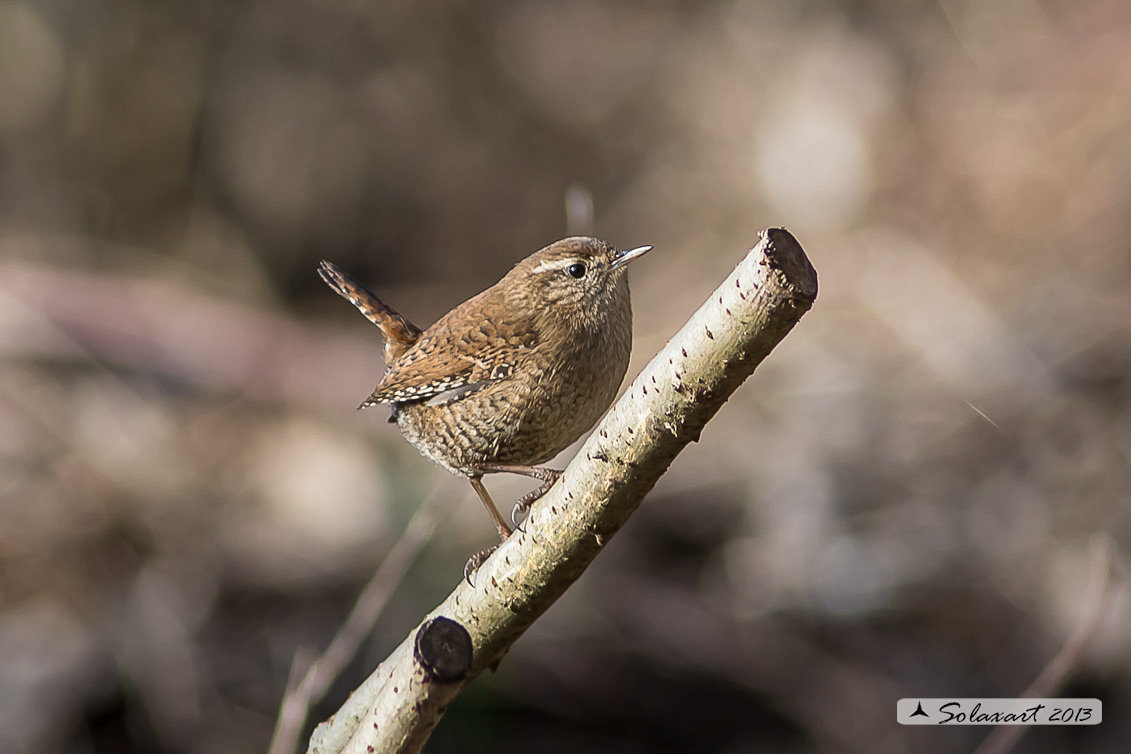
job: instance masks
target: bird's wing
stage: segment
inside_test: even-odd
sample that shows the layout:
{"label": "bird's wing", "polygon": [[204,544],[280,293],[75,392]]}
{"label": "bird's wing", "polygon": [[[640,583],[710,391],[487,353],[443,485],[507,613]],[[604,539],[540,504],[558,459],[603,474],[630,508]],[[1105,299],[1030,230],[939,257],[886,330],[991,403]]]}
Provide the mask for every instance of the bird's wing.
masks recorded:
{"label": "bird's wing", "polygon": [[509,319],[505,312],[493,312],[493,316],[468,317],[467,310],[481,311],[481,294],[446,315],[423,333],[415,344],[392,365],[381,382],[362,406],[384,403],[400,403],[424,401],[444,403],[461,398],[491,383],[507,379],[513,374],[516,365],[538,344],[538,334],[531,323],[519,324]]}

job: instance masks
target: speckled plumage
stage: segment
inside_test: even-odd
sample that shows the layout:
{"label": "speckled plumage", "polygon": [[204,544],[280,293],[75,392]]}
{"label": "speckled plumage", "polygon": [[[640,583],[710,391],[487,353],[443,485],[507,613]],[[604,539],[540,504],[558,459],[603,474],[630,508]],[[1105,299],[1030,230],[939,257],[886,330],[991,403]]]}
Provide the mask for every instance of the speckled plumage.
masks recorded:
{"label": "speckled plumage", "polygon": [[556,477],[556,471],[532,468],[551,459],[591,428],[610,405],[626,372],[631,346],[632,315],[626,265],[651,247],[619,252],[609,243],[590,237],[573,237],[556,242],[524,259],[495,285],[453,309],[422,332],[327,261],[320,272],[327,283],[356,306],[384,332],[387,372],[363,406],[390,403],[401,432],[422,454],[454,473],[470,478],[504,538],[510,532],[479,482],[481,475],[504,470],[544,479],[542,493]]}

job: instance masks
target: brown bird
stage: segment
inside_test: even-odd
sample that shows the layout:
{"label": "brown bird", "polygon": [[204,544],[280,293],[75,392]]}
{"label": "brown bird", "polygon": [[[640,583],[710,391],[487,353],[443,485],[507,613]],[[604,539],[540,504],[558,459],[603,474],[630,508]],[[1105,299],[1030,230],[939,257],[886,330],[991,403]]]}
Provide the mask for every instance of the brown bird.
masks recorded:
{"label": "brown bird", "polygon": [[[554,243],[522,260],[496,284],[458,306],[423,332],[334,265],[323,260],[319,274],[328,285],[352,303],[383,332],[386,374],[361,408],[383,403],[392,405],[392,416],[405,438],[424,455],[452,473],[468,479],[491,516],[502,540],[512,533],[481,481],[484,474],[501,472],[523,474],[543,483],[516,504],[512,520],[552,486],[562,472],[541,466],[587,432],[610,406],[628,367],[633,325],[626,265],[651,250],[651,245],[620,252],[607,242],[591,237],[570,237]],[[474,568],[490,551],[473,558]]]}

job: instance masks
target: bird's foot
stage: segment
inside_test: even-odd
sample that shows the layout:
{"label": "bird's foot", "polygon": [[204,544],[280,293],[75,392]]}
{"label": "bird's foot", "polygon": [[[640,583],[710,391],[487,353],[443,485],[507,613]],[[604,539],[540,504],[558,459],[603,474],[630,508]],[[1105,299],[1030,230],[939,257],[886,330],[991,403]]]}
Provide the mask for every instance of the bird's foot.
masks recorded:
{"label": "bird's foot", "polygon": [[537,469],[543,474],[538,477],[544,482],[538,487],[525,495],[516,502],[512,510],[511,517],[512,524],[518,529],[518,521],[526,515],[534,503],[548,492],[564,472],[552,469]]}
{"label": "bird's foot", "polygon": [[498,544],[476,553],[469,558],[464,567],[464,577],[468,584],[474,588],[475,585],[471,577],[499,546]]}

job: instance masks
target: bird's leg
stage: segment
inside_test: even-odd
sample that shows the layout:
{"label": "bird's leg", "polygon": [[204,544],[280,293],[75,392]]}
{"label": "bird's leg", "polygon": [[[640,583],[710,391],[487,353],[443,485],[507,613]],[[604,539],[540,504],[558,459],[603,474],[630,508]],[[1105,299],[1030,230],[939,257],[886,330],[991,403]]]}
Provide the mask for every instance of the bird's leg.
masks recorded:
{"label": "bird's leg", "polygon": [[474,489],[486,508],[494,523],[498,531],[501,540],[505,540],[511,535],[512,530],[500,513],[482,482],[482,476],[469,476],[469,480]]}
{"label": "bird's leg", "polygon": [[[512,529],[502,517],[482,482],[481,476],[470,476],[468,479],[483,503],[495,524],[501,540],[505,541],[512,533]],[[472,556],[465,565],[464,575],[469,584],[474,586],[470,575],[498,548],[497,544]]]}
{"label": "bird's leg", "polygon": [[539,467],[499,464],[485,464],[482,469],[489,472],[510,473],[528,476],[542,481],[541,485],[519,499],[512,510],[511,521],[517,526],[517,519],[528,511],[534,502],[547,493],[563,472],[559,470],[543,467]]}
{"label": "bird's leg", "polygon": [[486,473],[510,473],[523,475],[552,483],[558,479],[563,472],[560,470],[542,467],[491,463],[481,464],[481,470]]}

